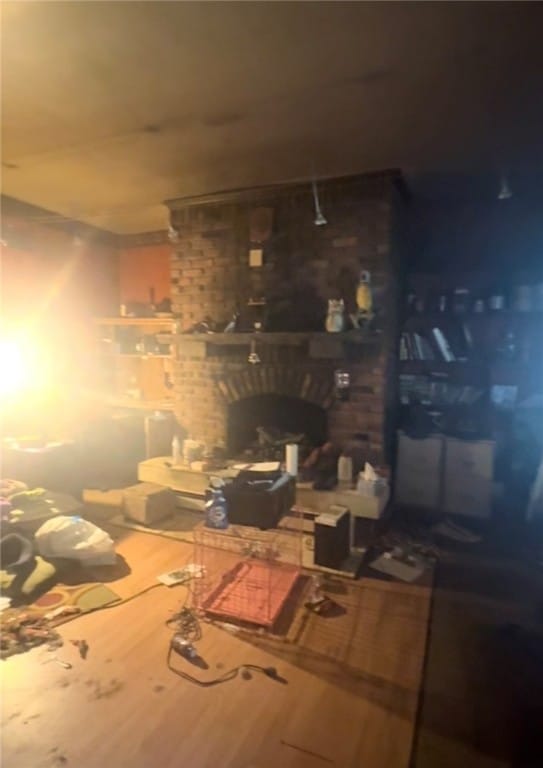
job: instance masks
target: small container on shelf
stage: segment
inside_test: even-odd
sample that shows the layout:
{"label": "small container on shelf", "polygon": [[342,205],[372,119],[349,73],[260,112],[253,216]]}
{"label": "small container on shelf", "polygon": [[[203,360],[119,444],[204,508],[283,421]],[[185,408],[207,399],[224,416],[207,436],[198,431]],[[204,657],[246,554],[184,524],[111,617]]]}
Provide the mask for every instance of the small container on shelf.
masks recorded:
{"label": "small container on shelf", "polygon": [[457,287],[454,291],[453,298],[452,307],[454,314],[464,314],[468,311],[469,307],[470,297],[470,292],[468,288],[462,287]]}
{"label": "small container on shelf", "polygon": [[513,290],[513,309],[518,312],[531,312],[533,308],[532,293],[532,286],[528,285],[517,285]]}

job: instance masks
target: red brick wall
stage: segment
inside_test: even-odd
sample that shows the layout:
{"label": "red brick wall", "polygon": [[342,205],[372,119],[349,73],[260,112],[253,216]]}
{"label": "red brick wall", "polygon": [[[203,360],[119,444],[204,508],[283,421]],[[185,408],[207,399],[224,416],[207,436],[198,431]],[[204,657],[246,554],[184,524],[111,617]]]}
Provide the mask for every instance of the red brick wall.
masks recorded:
{"label": "red brick wall", "polygon": [[[300,376],[308,372],[319,381],[328,410],[329,435],[335,443],[344,444],[356,433],[364,433],[369,455],[381,461],[385,450],[386,411],[392,379],[390,372],[395,350],[396,287],[398,282],[392,243],[393,210],[395,203],[395,178],[391,173],[327,181],[318,185],[322,207],[329,224],[316,228],[310,185],[285,186],[263,191],[255,190],[196,205],[171,204],[172,224],[179,233],[171,268],[173,308],[184,330],[209,315],[221,330],[238,306],[243,311],[250,298],[267,297],[268,329],[278,331],[323,330],[328,298],[342,298],[351,312],[355,305],[355,288],[361,268],[371,271],[381,331],[377,345],[349,347],[348,359],[323,360],[309,357],[308,344],[279,353],[265,346],[263,368],[275,373],[275,382],[281,381],[282,372],[291,371]],[[250,377],[246,349],[207,346],[206,357],[197,357],[194,344],[181,338],[175,370],[176,416],[191,435],[210,444],[225,440],[227,400],[222,383],[231,376]],[[250,244],[249,221],[252,209],[265,205],[274,208],[273,234],[264,246],[264,267],[250,269],[248,262]],[[351,374],[352,388],[350,401],[341,403],[328,398],[335,368],[347,368]],[[280,313],[277,308],[288,304],[288,311]],[[285,385],[287,394],[296,394]]]}

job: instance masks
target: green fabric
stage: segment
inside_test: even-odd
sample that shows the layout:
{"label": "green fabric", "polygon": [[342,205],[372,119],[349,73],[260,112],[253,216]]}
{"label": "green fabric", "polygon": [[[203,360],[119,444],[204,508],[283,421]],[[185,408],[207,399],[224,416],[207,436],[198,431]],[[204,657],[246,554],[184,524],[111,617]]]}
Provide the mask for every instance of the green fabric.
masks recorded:
{"label": "green fabric", "polygon": [[45,560],[40,556],[35,556],[13,573],[6,570],[0,570],[0,590],[4,595],[15,598],[21,596],[27,597],[57,576],[57,569],[49,562]]}

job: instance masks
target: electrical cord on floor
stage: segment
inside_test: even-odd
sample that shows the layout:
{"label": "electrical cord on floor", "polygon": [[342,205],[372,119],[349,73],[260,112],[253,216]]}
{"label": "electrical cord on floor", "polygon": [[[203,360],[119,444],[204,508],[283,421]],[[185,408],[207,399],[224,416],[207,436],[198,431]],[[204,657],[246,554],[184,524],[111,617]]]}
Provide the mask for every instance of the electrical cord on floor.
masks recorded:
{"label": "electrical cord on floor", "polygon": [[185,605],[179,611],[166,621],[166,626],[170,628],[175,624],[176,633],[182,636],[187,643],[194,643],[201,639],[202,635],[200,624],[196,615]]}
{"label": "electrical cord on floor", "polygon": [[159,587],[164,587],[165,585],[160,582],[152,584],[141,590],[125,598],[119,598],[105,605],[100,605],[80,613],[76,613],[59,620],[54,626],[61,626],[88,614],[95,612],[118,607],[127,603]]}
{"label": "electrical cord on floor", "polygon": [[287,680],[281,677],[278,673],[275,667],[263,667],[258,665],[246,664],[240,665],[226,672],[222,675],[216,678],[209,680],[201,680],[173,666],[171,662],[172,653],[175,649],[172,641],[169,647],[167,657],[167,665],[169,670],[183,679],[200,687],[206,688],[215,686],[235,679],[240,673],[247,672],[259,672],[272,679],[283,684],[287,684]]}
{"label": "electrical cord on floor", "polygon": [[241,673],[246,679],[250,677],[250,672],[257,672],[286,685],[286,680],[279,675],[275,667],[266,667],[250,664],[243,664],[236,667],[211,680],[201,680],[172,665],[172,651],[194,665],[203,668],[208,668],[192,644],[201,639],[202,635],[201,627],[198,619],[194,612],[185,605],[180,611],[166,621],[166,626],[170,627],[175,626],[175,633],[170,642],[167,657],[167,665],[169,670],[183,679],[200,687],[212,687],[233,680]]}

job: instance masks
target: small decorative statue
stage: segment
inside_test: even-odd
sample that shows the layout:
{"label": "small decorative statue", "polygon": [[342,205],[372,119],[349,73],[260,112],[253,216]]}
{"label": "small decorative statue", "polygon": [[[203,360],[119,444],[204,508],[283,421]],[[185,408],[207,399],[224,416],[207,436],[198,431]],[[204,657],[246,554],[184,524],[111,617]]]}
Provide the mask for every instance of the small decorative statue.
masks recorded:
{"label": "small decorative statue", "polygon": [[361,270],[360,277],[356,292],[356,296],[357,312],[350,316],[355,328],[362,328],[369,323],[373,316],[373,299],[371,287],[371,277],[370,272],[366,270]]}
{"label": "small decorative statue", "polygon": [[337,299],[330,299],[328,302],[328,309],[325,326],[328,332],[339,332],[343,331],[345,324],[345,319],[344,315],[345,309],[344,299],[335,300]]}

